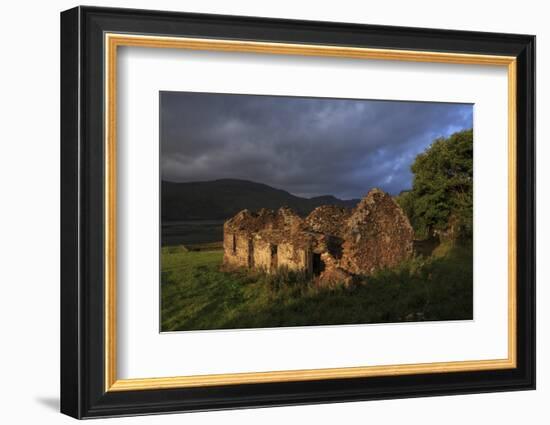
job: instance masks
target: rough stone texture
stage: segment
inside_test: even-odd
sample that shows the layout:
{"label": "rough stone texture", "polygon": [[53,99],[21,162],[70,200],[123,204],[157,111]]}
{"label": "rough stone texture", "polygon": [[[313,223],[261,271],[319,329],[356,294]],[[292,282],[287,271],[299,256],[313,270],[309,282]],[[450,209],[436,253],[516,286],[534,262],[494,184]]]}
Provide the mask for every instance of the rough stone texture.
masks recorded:
{"label": "rough stone texture", "polygon": [[333,286],[339,284],[343,284],[347,286],[352,282],[353,276],[352,274],[340,267],[338,260],[333,257],[330,253],[326,252],[321,254],[321,260],[323,261],[325,269],[319,276],[319,282],[324,286]]}
{"label": "rough stone texture", "polygon": [[273,272],[271,265],[272,260],[271,249],[271,244],[256,236],[253,240],[253,251],[254,267],[260,270],[267,272]]}
{"label": "rough stone texture", "polygon": [[338,237],[343,239],[345,236],[346,223],[351,215],[351,209],[330,205],[326,205],[315,208],[306,218],[305,223],[312,231]]}
{"label": "rough stone texture", "polygon": [[290,209],[285,207],[275,211],[263,209],[256,214],[244,210],[224,223],[224,265],[228,267],[246,267],[273,273],[282,268],[295,271],[302,271],[313,277],[319,285],[349,284],[355,275],[368,275],[381,268],[394,266],[412,255],[413,231],[406,216],[391,196],[378,189],[374,189],[352,210],[334,206],[324,206],[316,208],[309,216],[303,219]]}
{"label": "rough stone texture", "polygon": [[373,189],[359,203],[348,220],[341,265],[344,269],[354,274],[370,274],[379,269],[394,266],[411,256],[413,251],[413,241],[414,233],[407,217],[391,196],[378,189]]}
{"label": "rough stone texture", "polygon": [[251,250],[250,238],[245,234],[233,233],[224,238],[224,264],[231,265],[237,267],[254,267],[250,260]]}
{"label": "rough stone texture", "polygon": [[252,235],[261,228],[258,224],[254,215],[247,210],[243,210],[231,219],[224,223],[224,239],[223,243],[224,249],[224,265],[232,267],[253,267],[253,253],[250,249],[254,247],[251,243]]}
{"label": "rough stone texture", "polygon": [[309,252],[308,250],[295,245],[291,242],[284,242],[278,245],[277,255],[278,259],[277,264],[277,268],[286,268],[293,271],[308,271],[308,260]]}

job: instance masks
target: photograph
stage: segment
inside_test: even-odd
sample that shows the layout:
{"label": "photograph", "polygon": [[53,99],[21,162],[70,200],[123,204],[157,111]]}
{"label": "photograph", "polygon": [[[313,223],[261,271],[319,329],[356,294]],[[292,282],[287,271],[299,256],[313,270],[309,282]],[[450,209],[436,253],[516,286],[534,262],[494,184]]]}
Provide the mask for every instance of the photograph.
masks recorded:
{"label": "photograph", "polygon": [[180,331],[462,320],[473,320],[473,104],[162,91],[160,95],[160,178],[161,252],[160,314],[161,332]]}

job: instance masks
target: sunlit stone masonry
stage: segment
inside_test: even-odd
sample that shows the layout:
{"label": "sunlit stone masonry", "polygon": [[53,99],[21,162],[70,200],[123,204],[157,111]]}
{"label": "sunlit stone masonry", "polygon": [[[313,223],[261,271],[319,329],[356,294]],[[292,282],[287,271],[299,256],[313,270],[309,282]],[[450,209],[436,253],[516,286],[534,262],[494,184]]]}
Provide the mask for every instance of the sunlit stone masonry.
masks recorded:
{"label": "sunlit stone masonry", "polygon": [[377,270],[393,266],[411,257],[413,250],[413,230],[405,214],[389,194],[374,188],[352,209],[328,205],[316,208],[306,218],[302,218],[289,208],[283,207],[276,211],[264,209],[254,213],[244,209],[224,223],[224,267],[229,268],[241,267],[274,273],[281,269],[304,272],[321,285],[351,282],[354,276],[371,274]]}

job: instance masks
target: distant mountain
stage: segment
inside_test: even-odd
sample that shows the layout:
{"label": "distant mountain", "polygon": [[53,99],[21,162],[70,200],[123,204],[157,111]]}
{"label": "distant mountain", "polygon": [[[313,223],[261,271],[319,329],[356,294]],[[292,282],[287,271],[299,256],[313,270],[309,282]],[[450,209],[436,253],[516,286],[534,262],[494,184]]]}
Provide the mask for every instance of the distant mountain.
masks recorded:
{"label": "distant mountain", "polygon": [[309,198],[304,198],[293,195],[283,190],[273,188],[267,185],[250,181],[233,179],[222,179],[212,181],[181,183],[162,181],[161,191],[161,213],[163,221],[192,220],[206,220],[225,219],[231,217],[244,208],[255,211],[262,208],[277,209],[283,206],[287,206],[293,209],[299,214],[305,216],[315,208],[322,205],[335,205],[347,207],[354,207],[360,199],[342,200],[330,195]]}

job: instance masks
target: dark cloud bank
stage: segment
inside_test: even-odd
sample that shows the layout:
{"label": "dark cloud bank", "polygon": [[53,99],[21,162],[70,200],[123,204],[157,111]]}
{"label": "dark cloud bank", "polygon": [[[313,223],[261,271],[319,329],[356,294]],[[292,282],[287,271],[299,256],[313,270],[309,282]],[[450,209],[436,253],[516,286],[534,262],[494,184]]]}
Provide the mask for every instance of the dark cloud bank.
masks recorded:
{"label": "dark cloud bank", "polygon": [[289,191],[293,194],[306,197],[330,194],[343,199],[359,198],[374,186],[394,194],[411,187],[412,177],[410,166],[417,154],[425,150],[435,139],[473,126],[473,105],[464,104],[358,100],[174,92],[161,92],[161,171],[163,180],[179,182],[203,181],[227,178],[251,180]]}

